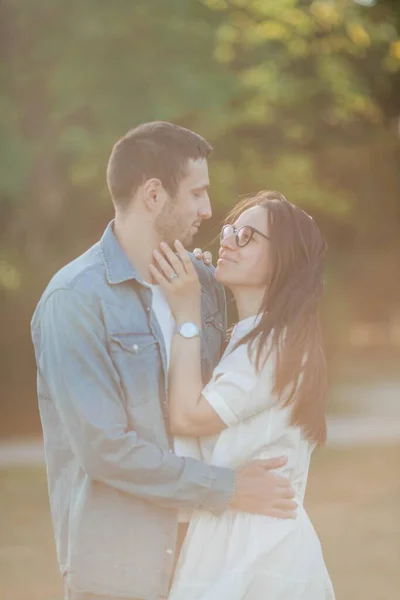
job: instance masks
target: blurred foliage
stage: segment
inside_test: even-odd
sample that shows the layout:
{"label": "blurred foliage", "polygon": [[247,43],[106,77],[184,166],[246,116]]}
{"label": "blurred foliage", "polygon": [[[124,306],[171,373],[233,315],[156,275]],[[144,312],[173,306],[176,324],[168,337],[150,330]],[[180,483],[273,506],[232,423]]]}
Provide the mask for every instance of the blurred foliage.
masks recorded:
{"label": "blurred foliage", "polygon": [[[105,184],[105,167],[113,143],[132,126],[148,120],[169,120],[201,132],[216,147],[210,161],[214,219],[196,243],[203,245],[217,232],[221,218],[239,195],[275,187],[316,216],[332,248],[328,273],[327,330],[331,340],[337,340],[352,320],[387,320],[400,311],[400,197],[399,145],[400,125],[400,4],[395,0],[379,0],[371,7],[349,0],[143,0],[68,0],[0,0],[0,37],[2,41],[0,112],[0,322],[4,335],[1,375],[11,396],[21,383],[32,394],[32,362],[28,333],[30,313],[50,276],[62,265],[98,238],[113,212]],[[16,358],[29,365],[22,383]]]}

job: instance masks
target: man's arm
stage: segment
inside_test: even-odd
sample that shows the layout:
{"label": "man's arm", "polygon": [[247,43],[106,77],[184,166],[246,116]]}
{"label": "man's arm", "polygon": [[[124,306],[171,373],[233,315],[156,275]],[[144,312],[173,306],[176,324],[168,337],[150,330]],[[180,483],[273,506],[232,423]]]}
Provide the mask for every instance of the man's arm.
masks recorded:
{"label": "man's arm", "polygon": [[134,431],[129,430],[118,374],[107,350],[104,326],[99,316],[87,297],[74,290],[62,289],[54,292],[46,300],[42,309],[40,343],[40,355],[38,359],[38,369],[64,425],[73,451],[85,471],[93,478],[114,488],[165,506],[200,508],[218,513],[226,508],[234,492],[234,472],[230,469],[214,467],[190,458],[179,457],[142,439]]}

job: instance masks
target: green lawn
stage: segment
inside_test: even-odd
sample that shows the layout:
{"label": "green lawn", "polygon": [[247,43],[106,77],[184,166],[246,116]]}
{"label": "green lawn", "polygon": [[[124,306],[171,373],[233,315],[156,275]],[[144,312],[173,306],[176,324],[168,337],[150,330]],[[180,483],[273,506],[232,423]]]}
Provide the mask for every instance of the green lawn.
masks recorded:
{"label": "green lawn", "polygon": [[[306,501],[308,511],[321,540],[327,564],[335,587],[337,600],[396,600],[400,593],[400,478],[399,474],[400,446],[375,449],[328,449],[317,452],[312,463]],[[48,505],[45,473],[42,468],[0,470],[0,598],[6,600],[61,600],[63,596],[61,583],[57,568]]]}

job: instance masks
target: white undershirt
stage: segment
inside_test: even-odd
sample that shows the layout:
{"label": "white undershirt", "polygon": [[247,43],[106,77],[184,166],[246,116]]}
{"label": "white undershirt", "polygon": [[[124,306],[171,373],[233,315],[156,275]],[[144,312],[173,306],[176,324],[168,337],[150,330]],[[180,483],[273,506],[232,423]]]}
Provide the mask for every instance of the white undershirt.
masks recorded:
{"label": "white undershirt", "polygon": [[[171,353],[171,348],[175,325],[175,321],[167,300],[164,293],[159,285],[148,284],[152,291],[152,308],[157,318],[164,340],[167,357],[167,367],[169,368]],[[174,436],[174,451],[177,456],[189,456],[201,460],[201,457],[197,440],[194,438]],[[185,522],[190,520],[190,511],[179,510],[179,522]]]}
{"label": "white undershirt", "polygon": [[152,309],[157,317],[164,340],[167,357],[167,367],[169,368],[171,352],[171,347],[174,329],[175,327],[175,321],[172,313],[164,293],[159,285],[154,285],[148,284],[152,291]]}

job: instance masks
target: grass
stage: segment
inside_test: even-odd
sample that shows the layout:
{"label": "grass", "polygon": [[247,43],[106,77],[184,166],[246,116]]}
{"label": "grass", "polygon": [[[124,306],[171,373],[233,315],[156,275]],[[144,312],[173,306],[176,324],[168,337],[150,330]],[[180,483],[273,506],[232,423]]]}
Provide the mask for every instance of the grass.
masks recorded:
{"label": "grass", "polygon": [[45,470],[41,468],[17,468],[10,470],[0,470],[0,598],[7,600],[63,600],[63,590],[57,564],[50,517]]}
{"label": "grass", "polygon": [[[306,499],[306,507],[321,540],[327,565],[335,587],[337,600],[394,600],[399,597],[400,581],[399,561],[400,553],[400,485],[399,481],[400,447],[385,447],[381,448],[325,449],[316,453],[312,462]],[[57,567],[48,504],[45,471],[41,468],[0,470],[0,598],[7,600],[62,600],[63,594],[61,582]]]}
{"label": "grass", "polygon": [[399,597],[400,583],[399,559],[400,555],[400,479],[399,474],[400,446],[383,448],[323,449],[316,454],[312,463],[305,505],[322,542],[325,558],[335,589],[337,600],[395,600]]}

